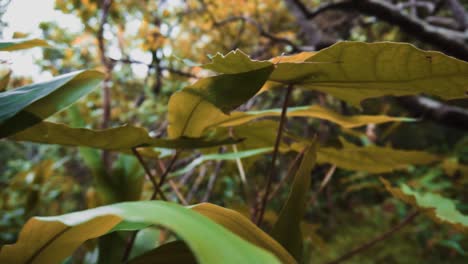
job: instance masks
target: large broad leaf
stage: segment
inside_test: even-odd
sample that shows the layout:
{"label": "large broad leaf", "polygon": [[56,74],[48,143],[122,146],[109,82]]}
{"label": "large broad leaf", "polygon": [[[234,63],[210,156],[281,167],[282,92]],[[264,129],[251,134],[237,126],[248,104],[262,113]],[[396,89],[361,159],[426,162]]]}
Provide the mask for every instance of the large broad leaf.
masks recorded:
{"label": "large broad leaf", "polygon": [[[366,115],[344,116],[324,107],[317,105],[312,106],[291,107],[287,109],[287,117],[309,117],[327,120],[346,128],[352,128],[370,124],[380,124],[390,122],[401,122],[414,121],[414,119],[402,117],[395,117],[383,115]],[[270,109],[270,110],[243,112],[232,112],[229,116],[225,114],[224,118],[219,118],[217,122],[211,125],[207,128],[212,128],[220,126],[224,127],[237,126],[256,119],[266,117],[279,117],[281,114],[281,109]]]}
{"label": "large broad leaf", "polygon": [[11,136],[10,139],[21,141],[27,141],[39,143],[54,144],[87,147],[109,150],[123,151],[138,147],[154,147],[178,149],[189,149],[210,147],[228,144],[238,143],[240,141],[230,138],[215,140],[208,140],[201,138],[158,139],[150,137],[147,131],[143,128],[127,125],[119,127],[100,130],[94,130],[83,128],[72,128],[65,125],[48,122],[42,122],[34,126]]}
{"label": "large broad leaf", "polygon": [[392,187],[391,183],[381,177],[381,180],[384,184],[386,189],[395,197],[402,200],[407,203],[416,207],[421,210],[429,216],[436,222],[449,225],[466,234],[468,234],[468,216],[463,214],[459,211],[457,209],[453,200],[446,198],[434,193],[420,193],[413,190],[403,183],[400,187]]}
{"label": "large broad leaf", "polygon": [[293,258],[280,244],[259,228],[247,218],[238,212],[208,203],[203,203],[190,207],[195,211],[209,218],[228,229],[239,236],[248,241],[276,255],[277,258],[284,264],[295,263]]}
{"label": "large broad leaf", "polygon": [[40,46],[49,46],[49,45],[45,40],[37,39],[14,39],[10,40],[6,40],[0,41],[0,51],[12,51],[16,50],[27,49]]}
{"label": "large broad leaf", "polygon": [[87,240],[101,236],[111,231],[128,230],[129,226],[139,225],[141,229],[148,225],[159,225],[169,229],[174,232],[187,243],[199,263],[217,263],[221,260],[225,263],[280,263],[278,259],[266,251],[246,241],[208,218],[188,209],[176,204],[159,201],[142,201],[116,204],[54,217],[35,217],[28,221],[19,235],[19,239],[16,244],[4,246],[0,252],[0,263],[60,263],[63,259],[72,254],[77,247]]}
{"label": "large broad leaf", "polygon": [[271,81],[282,83],[292,83],[298,86],[313,89],[331,94],[356,106],[364,99],[388,95],[403,95],[423,93],[438,96],[444,99],[463,98],[468,88],[468,63],[461,61],[438,52],[422,51],[409,44],[384,42],[380,43],[340,42],[326,49],[320,51],[303,62],[291,62],[279,63],[270,77]]}
{"label": "large broad leaf", "polygon": [[301,163],[293,181],[292,186],[287,199],[274,226],[271,235],[279,242],[293,255],[298,262],[302,259],[303,247],[303,236],[301,230],[301,222],[306,210],[307,198],[307,194],[310,188],[311,178],[311,171],[315,164],[316,158],[316,144],[312,143],[313,145],[307,148],[304,153]]}
{"label": "large broad leaf", "polygon": [[56,77],[49,81],[30,85],[0,93],[0,138],[10,135],[34,125],[53,114],[68,106],[96,87],[103,78],[103,74],[97,71],[79,71]]}
{"label": "large broad leaf", "polygon": [[[244,54],[235,53],[239,55],[226,56],[226,61],[231,61],[232,56],[242,58],[243,64],[254,65],[249,67],[253,70],[239,72],[239,68],[235,73],[223,74],[202,79],[192,85],[187,87],[171,96],[169,103],[168,118],[169,123],[168,130],[168,134],[170,138],[177,138],[182,136],[193,137],[200,137],[205,128],[226,114],[239,106],[255,95],[263,85],[273,70],[273,65],[268,62],[259,62],[251,61]],[[223,59],[216,59],[212,67],[224,67]]]}
{"label": "large broad leaf", "polygon": [[373,173],[377,173],[390,172],[395,170],[404,169],[411,165],[416,165],[429,164],[440,159],[439,157],[423,151],[410,151],[393,149],[389,147],[370,146],[366,147],[361,147],[346,143],[341,149],[331,148],[319,148],[317,159],[318,163],[330,163],[335,165],[340,168],[351,170],[362,171]]}

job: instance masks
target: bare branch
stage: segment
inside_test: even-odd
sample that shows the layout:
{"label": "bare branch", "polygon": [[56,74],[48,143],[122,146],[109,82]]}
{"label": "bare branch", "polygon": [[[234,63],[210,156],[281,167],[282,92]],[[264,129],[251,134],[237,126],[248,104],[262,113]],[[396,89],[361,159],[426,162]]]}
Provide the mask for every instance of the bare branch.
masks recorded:
{"label": "bare branch", "polygon": [[309,20],[324,12],[331,10],[338,10],[346,12],[354,11],[358,11],[363,14],[373,16],[392,25],[398,26],[403,31],[418,39],[430,44],[451,55],[464,60],[468,60],[468,46],[466,42],[468,35],[463,32],[451,30],[434,26],[420,19],[405,14],[397,7],[383,0],[348,0],[325,4],[320,6],[314,10],[310,10],[299,0],[293,0],[294,2],[306,16]]}

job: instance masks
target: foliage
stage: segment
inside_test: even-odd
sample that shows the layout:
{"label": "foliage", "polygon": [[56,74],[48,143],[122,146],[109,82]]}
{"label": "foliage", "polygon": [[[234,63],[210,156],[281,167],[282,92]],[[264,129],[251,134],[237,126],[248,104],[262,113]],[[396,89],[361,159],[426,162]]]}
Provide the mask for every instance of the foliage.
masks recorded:
{"label": "foliage", "polygon": [[[0,224],[0,263],[219,263],[310,263],[351,260],[355,263],[434,263],[447,260],[463,264],[467,253],[467,198],[463,191],[468,184],[467,163],[467,137],[463,130],[429,122],[420,116],[412,116],[398,104],[403,96],[428,96],[442,106],[441,116],[455,108],[462,114],[468,88],[468,63],[440,52],[422,50],[409,43],[342,41],[322,49],[308,49],[307,30],[293,26],[296,22],[304,27],[294,9],[274,1],[188,1],[176,3],[117,0],[56,1],[57,10],[77,16],[83,22],[83,32],[69,32],[59,23],[47,22],[40,24],[45,40],[28,38],[0,41],[0,51],[11,52],[36,47],[43,47],[43,59],[37,62],[43,71],[55,75],[51,80],[33,83],[17,76],[3,63],[0,72],[0,186],[2,190]],[[377,23],[379,27],[345,37],[371,39],[375,30],[382,39],[410,41]],[[423,218],[405,218],[411,210],[421,211],[436,223]],[[151,61],[133,60],[136,53]],[[392,187],[392,183],[402,183],[401,187]],[[327,24],[335,19],[325,17]]]}

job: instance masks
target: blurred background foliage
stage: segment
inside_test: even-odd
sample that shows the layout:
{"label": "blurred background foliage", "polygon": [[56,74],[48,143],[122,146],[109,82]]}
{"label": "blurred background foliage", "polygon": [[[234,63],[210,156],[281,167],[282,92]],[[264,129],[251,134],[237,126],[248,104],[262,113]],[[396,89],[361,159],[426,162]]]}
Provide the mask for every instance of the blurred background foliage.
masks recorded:
{"label": "blurred background foliage", "polygon": [[[41,23],[42,38],[50,42],[52,47],[43,49],[42,58],[36,61],[41,71],[57,75],[84,68],[96,68],[108,74],[103,86],[70,108],[54,116],[53,121],[68,123],[75,127],[104,128],[128,123],[146,127],[156,137],[166,137],[167,119],[167,103],[171,94],[208,73],[196,65],[209,62],[211,56],[238,48],[256,59],[266,59],[283,54],[319,50],[341,40],[374,41],[404,41],[425,49],[434,49],[449,53],[438,44],[409,33],[404,27],[358,9],[323,11],[307,19],[307,13],[316,11],[329,1],[225,0],[148,1],[138,0],[55,0],[55,9],[77,17],[82,22],[82,30],[74,33],[59,21]],[[412,209],[392,198],[384,189],[377,176],[384,176],[394,182],[404,182],[419,190],[435,192],[459,202],[458,209],[468,215],[468,136],[465,123],[453,126],[419,113],[392,97],[365,100],[362,111],[322,93],[295,89],[290,105],[320,104],[346,115],[360,113],[418,117],[418,122],[389,123],[352,129],[340,129],[337,125],[316,119],[290,118],[287,131],[307,137],[317,132],[322,145],[337,145],[339,136],[359,145],[391,146],[400,149],[424,150],[444,157],[443,161],[423,166],[413,166],[393,173],[377,174],[336,169],[330,182],[319,195],[310,200],[305,223],[309,263],[322,263],[332,259],[388,229]],[[32,215],[55,215],[120,201],[148,199],[152,190],[151,184],[144,182],[144,172],[134,156],[112,153],[103,156],[100,150],[13,142],[2,140],[0,144],[0,245],[14,242],[22,225]],[[241,175],[245,172],[251,190],[258,192],[264,187],[268,161],[263,154],[242,159],[240,164],[234,160],[209,160],[180,175],[170,175],[171,185],[175,185],[190,204],[207,201],[233,208],[248,214],[249,199],[256,199],[246,194]],[[347,263],[466,263],[468,256],[468,237],[454,230],[421,217],[405,229],[376,247],[353,258]],[[432,26],[466,34],[467,22],[462,23],[456,11],[467,9],[468,2],[436,0],[426,1],[398,1],[384,1],[405,15]],[[272,91],[259,95],[242,106],[240,110],[257,110],[280,107],[282,94]],[[185,152],[176,163],[174,171],[182,169],[198,156],[235,151],[227,148],[216,148],[194,153]],[[323,164],[316,167],[312,175],[312,193],[318,192],[321,180],[333,165]],[[91,242],[78,250],[69,263],[85,263],[93,259]],[[276,123],[262,122],[251,124],[258,126],[259,138],[274,140]],[[285,153],[281,158],[276,186],[286,174],[295,154]],[[274,218],[287,194],[281,188],[266,217]],[[32,82],[31,78],[13,75],[7,90]],[[111,180],[112,190],[102,190],[98,179]],[[466,107],[468,100],[450,101],[450,105]],[[171,151],[161,150],[162,160],[169,158]],[[164,234],[151,232],[147,235],[164,239]],[[152,161],[148,162],[153,169],[162,161]],[[17,32],[16,36],[27,36],[29,32]],[[171,192],[171,200],[181,199]],[[8,12],[8,5],[3,5],[3,13]]]}

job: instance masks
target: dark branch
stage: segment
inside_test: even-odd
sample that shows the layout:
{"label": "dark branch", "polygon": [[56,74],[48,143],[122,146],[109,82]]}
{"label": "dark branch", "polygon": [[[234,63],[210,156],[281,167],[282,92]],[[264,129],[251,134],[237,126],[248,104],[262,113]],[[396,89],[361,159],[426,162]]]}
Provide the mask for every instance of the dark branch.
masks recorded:
{"label": "dark branch", "polygon": [[262,26],[262,25],[253,19],[249,17],[241,16],[233,16],[220,21],[213,21],[214,25],[214,26],[219,27],[224,25],[230,23],[238,21],[243,21],[244,23],[248,23],[254,26],[260,34],[260,35],[273,41],[273,42],[285,44],[291,46],[293,52],[296,52],[303,51],[303,49],[297,45],[292,41],[286,38],[279,37],[265,30]]}
{"label": "dark branch", "polygon": [[399,8],[387,2],[380,0],[349,0],[338,2],[325,4],[313,10],[309,10],[300,0],[293,1],[309,20],[324,12],[331,10],[338,10],[347,12],[352,11],[357,11],[363,14],[373,16],[392,25],[398,26],[403,31],[410,35],[435,47],[451,55],[464,60],[468,60],[468,45],[465,43],[468,37],[465,33],[438,27],[431,25],[424,21],[401,12]]}
{"label": "dark branch", "polygon": [[404,97],[397,98],[398,103],[410,112],[413,116],[432,121],[462,130],[468,131],[468,110],[458,107],[446,104],[426,97],[418,96],[408,96]]}

